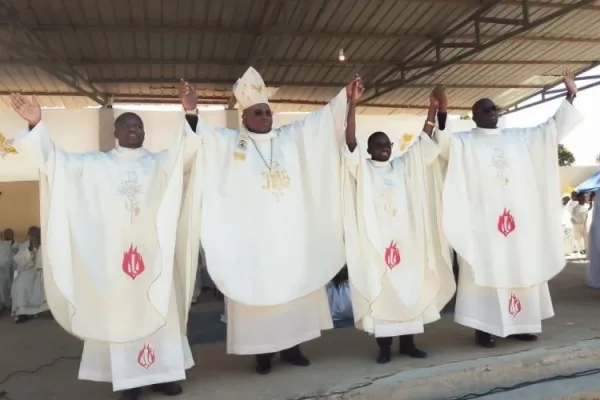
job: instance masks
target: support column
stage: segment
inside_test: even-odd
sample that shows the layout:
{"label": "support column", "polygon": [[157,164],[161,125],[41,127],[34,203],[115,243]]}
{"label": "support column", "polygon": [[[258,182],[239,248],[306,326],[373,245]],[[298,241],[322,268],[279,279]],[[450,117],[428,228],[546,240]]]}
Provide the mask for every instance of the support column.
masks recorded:
{"label": "support column", "polygon": [[227,109],[225,110],[226,116],[226,127],[227,129],[238,130],[240,129],[241,120],[240,119],[241,117],[239,111],[235,109],[231,110]]}
{"label": "support column", "polygon": [[114,133],[114,122],[115,118],[114,113],[112,107],[103,107],[98,110],[98,151],[109,151],[115,148],[116,144]]}

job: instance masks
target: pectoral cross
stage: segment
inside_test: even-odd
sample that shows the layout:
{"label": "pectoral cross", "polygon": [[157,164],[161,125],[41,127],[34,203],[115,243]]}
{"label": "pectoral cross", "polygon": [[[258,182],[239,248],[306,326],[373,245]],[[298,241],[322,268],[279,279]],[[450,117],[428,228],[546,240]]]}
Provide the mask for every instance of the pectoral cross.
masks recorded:
{"label": "pectoral cross", "polygon": [[267,190],[272,192],[278,201],[283,194],[285,190],[289,188],[291,183],[287,171],[280,169],[278,163],[272,163],[270,168],[261,173],[264,179],[263,190]]}

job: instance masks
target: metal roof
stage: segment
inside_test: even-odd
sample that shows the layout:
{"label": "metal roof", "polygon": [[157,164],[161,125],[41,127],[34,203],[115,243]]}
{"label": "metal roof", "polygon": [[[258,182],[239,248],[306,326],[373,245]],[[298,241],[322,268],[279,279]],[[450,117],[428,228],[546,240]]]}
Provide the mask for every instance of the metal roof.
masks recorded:
{"label": "metal roof", "polygon": [[[447,85],[454,111],[466,111],[478,97],[491,97],[502,107],[509,107],[537,92],[555,86],[564,67],[580,73],[600,63],[600,1],[586,0],[235,0],[0,0],[0,97],[14,90],[38,94],[43,105],[77,107],[115,102],[156,103],[176,102],[174,85],[182,77],[194,83],[203,102],[235,105],[231,95],[231,86],[250,64],[258,69],[269,86],[278,88],[271,99],[277,111],[306,111],[326,102],[358,72],[363,76],[368,88],[361,113],[422,112],[428,103],[428,94],[435,83]],[[338,61],[339,49],[345,50],[346,62]],[[6,106],[6,97],[1,97],[0,107]]]}

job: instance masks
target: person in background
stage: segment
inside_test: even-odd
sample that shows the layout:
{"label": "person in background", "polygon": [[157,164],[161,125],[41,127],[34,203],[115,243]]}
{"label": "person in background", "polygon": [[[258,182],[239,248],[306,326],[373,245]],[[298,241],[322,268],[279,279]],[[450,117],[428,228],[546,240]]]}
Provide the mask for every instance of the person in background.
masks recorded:
{"label": "person in background", "polygon": [[12,302],[12,308],[11,313],[17,324],[26,322],[40,314],[49,310],[46,298],[44,286],[41,232],[40,228],[34,226],[29,228],[28,233],[29,240],[21,245],[17,253],[14,257],[14,261],[16,266],[16,275],[13,283],[11,292]]}
{"label": "person in background", "polygon": [[571,221],[573,228],[573,235],[575,246],[575,251],[581,254],[586,254],[588,233],[587,235],[587,226],[588,212],[590,209],[590,205],[587,200],[586,195],[582,193],[578,193],[576,197],[577,202],[571,209]]}
{"label": "person in background", "polygon": [[15,247],[14,236],[14,231],[9,228],[0,232],[0,315],[6,310],[10,310],[11,306],[11,290],[14,277],[14,251]]}

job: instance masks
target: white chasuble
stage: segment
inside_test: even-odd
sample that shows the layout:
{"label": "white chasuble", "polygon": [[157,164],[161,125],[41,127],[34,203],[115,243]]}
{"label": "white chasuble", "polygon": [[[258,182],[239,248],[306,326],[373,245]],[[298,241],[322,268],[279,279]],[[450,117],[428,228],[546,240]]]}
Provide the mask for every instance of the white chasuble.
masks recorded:
{"label": "white chasuble", "polygon": [[[284,349],[289,344],[291,336],[277,329],[294,326],[295,338],[317,337],[325,326],[316,322],[318,318],[297,321],[295,310],[299,307],[314,315],[321,301],[327,302],[327,298],[319,293],[344,264],[343,230],[340,205],[340,166],[339,149],[345,128],[347,112],[347,96],[344,88],[328,105],[309,114],[305,119],[263,134],[211,128],[199,120],[197,130],[203,141],[204,166],[201,229],[208,271],[215,284],[228,299],[229,351],[239,354],[252,354],[258,348],[276,351]],[[326,327],[331,327],[330,317]]]}
{"label": "white chasuble", "polygon": [[450,249],[441,232],[436,218],[441,212],[441,195],[442,181],[437,156],[437,148],[426,133],[414,137],[411,144],[399,156],[388,162],[379,162],[362,158],[358,147],[350,154],[345,146],[346,157],[344,161],[347,172],[344,185],[344,221],[347,261],[352,292],[353,309],[356,326],[378,337],[422,333],[424,324],[440,319],[439,312],[452,297],[456,289],[451,265]]}
{"label": "white chasuble", "polygon": [[[545,123],[532,128],[518,129],[477,129],[450,135],[438,131],[441,155],[449,161],[443,195],[443,228],[451,245],[461,257],[461,271],[455,316],[457,322],[501,336],[517,333],[531,333],[530,327],[541,327],[540,320],[553,314],[546,283],[561,271],[565,264],[560,203],[554,200],[560,198],[558,175],[557,144],[583,120],[576,109],[565,100],[556,114]],[[489,308],[487,314],[476,310],[487,301],[499,302],[498,306]]]}
{"label": "white chasuble", "polygon": [[[168,382],[173,374],[184,379],[186,370],[194,361],[183,356],[190,354],[185,332],[197,266],[200,230],[190,225],[191,220],[199,218],[201,174],[198,149],[200,141],[185,123],[184,134],[178,135],[171,149],[160,153],[151,153],[144,149],[116,149],[106,153],[70,154],[56,148],[50,139],[44,124],[40,123],[31,131],[25,131],[15,139],[15,145],[31,152],[37,157],[41,169],[40,184],[45,286],[48,303],[57,322],[70,333],[86,341],[80,373],[83,379],[112,381],[115,391],[146,384]],[[103,357],[112,361],[110,368],[98,361]]]}

